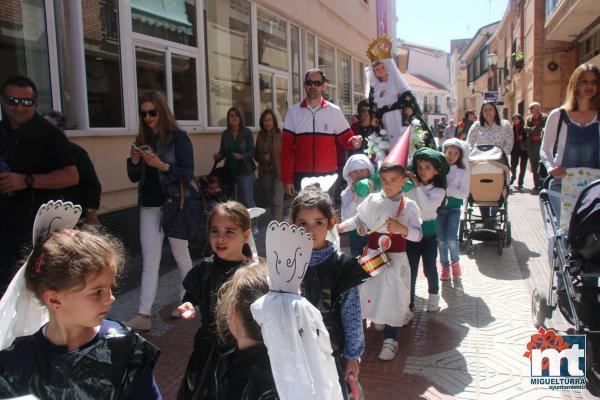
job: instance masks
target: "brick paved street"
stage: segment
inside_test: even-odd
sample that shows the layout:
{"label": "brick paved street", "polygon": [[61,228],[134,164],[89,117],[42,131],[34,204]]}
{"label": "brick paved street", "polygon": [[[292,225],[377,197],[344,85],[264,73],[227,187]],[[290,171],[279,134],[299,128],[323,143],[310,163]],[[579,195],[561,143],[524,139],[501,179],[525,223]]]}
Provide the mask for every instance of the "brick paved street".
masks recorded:
{"label": "brick paved street", "polygon": [[[412,399],[419,398],[502,399],[593,398],[588,393],[556,392],[535,388],[529,384],[529,362],[523,355],[530,336],[535,332],[530,315],[530,294],[535,285],[543,286],[549,272],[546,256],[546,242],[536,195],[526,192],[512,195],[508,206],[513,226],[513,244],[499,257],[494,244],[477,243],[473,256],[461,256],[464,276],[461,282],[446,282],[441,285],[442,311],[432,315],[423,311],[426,292],[426,282],[423,276],[419,276],[417,291],[418,300],[416,317],[409,326],[401,329],[399,337],[400,349],[397,358],[390,362],[381,362],[377,358],[383,334],[370,329],[366,331],[367,348],[362,362],[361,379],[367,399]],[[163,350],[155,371],[165,399],[174,399],[179,382],[191,350],[191,345],[198,323],[170,320],[168,314],[176,303],[178,271],[169,271],[161,277],[158,299],[155,305],[154,328],[148,337]],[[115,319],[126,319],[134,314],[139,290],[134,289],[120,295],[111,314]],[[564,328],[565,322],[557,319],[553,324]],[[531,187],[531,183],[526,181],[526,187]]]}

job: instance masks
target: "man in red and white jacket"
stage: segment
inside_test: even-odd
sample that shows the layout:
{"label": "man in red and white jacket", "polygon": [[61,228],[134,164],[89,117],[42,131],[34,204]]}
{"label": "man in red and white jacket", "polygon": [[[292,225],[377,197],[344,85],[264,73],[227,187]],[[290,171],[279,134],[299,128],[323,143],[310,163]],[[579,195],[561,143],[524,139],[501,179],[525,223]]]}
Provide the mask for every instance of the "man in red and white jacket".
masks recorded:
{"label": "man in red and white jacket", "polygon": [[361,147],[363,138],[359,135],[354,136],[340,108],[321,97],[326,85],[326,79],[323,72],[317,69],[311,69],[305,75],[304,88],[307,96],[302,102],[294,104],[287,112],[284,125],[283,134],[281,162],[281,173],[287,194],[291,196],[295,195],[295,190],[300,188],[301,179],[305,177],[325,175],[336,173],[338,169],[336,143],[349,150]]}

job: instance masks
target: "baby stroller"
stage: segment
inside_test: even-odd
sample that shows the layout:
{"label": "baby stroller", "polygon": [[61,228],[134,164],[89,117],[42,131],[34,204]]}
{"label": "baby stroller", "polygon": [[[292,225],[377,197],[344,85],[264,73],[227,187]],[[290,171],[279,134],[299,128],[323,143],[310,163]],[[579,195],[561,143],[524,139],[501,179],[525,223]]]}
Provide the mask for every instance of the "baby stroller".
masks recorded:
{"label": "baby stroller", "polygon": [[[594,357],[600,350],[600,316],[598,312],[600,289],[600,180],[594,181],[583,190],[576,201],[569,223],[568,234],[560,229],[550,202],[547,179],[540,194],[540,204],[545,226],[551,247],[549,257],[552,269],[547,288],[535,288],[532,298],[532,316],[536,327],[543,326],[546,319],[550,318],[557,307],[566,320],[574,326],[573,334],[586,334],[586,367],[588,371],[588,380],[591,376],[598,385],[598,357]],[[590,366],[593,373],[589,374]]]}
{"label": "baby stroller", "polygon": [[[479,145],[474,147],[470,154],[470,193],[464,209],[464,215],[459,228],[459,241],[465,244],[465,250],[472,255],[473,249],[473,240],[484,241],[496,241],[498,255],[502,254],[503,248],[511,244],[511,225],[508,219],[507,202],[509,190],[510,169],[507,157],[501,148],[493,145]],[[478,209],[476,214],[476,207],[489,207],[490,215],[485,217]]]}

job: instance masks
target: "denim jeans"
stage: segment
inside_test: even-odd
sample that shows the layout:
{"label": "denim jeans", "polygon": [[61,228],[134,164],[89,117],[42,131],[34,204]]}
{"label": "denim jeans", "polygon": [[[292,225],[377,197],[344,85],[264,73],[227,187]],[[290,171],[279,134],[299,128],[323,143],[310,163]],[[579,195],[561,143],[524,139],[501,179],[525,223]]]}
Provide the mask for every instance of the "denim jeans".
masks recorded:
{"label": "denim jeans", "polygon": [[541,143],[534,143],[528,142],[528,156],[530,163],[531,170],[533,175],[533,181],[536,188],[541,188],[543,183],[539,178],[538,173],[538,168],[540,161],[540,154],[539,156],[540,151]]}
{"label": "denim jeans", "polygon": [[[446,208],[438,210],[437,224],[438,232],[438,247],[440,258],[441,265],[448,266],[451,262],[453,263],[459,261],[459,247],[457,238],[460,219],[460,208]],[[449,261],[448,252],[451,256]]]}
{"label": "denim jeans", "polygon": [[242,203],[248,208],[255,207],[254,196],[254,185],[256,178],[254,172],[248,174],[235,176],[235,183],[237,192],[237,196],[238,200]]}
{"label": "denim jeans", "polygon": [[437,251],[437,236],[428,236],[423,238],[420,242],[407,241],[407,255],[411,270],[411,300],[409,308],[412,310],[414,307],[414,299],[416,282],[418,271],[419,261],[422,256],[423,262],[424,272],[428,282],[428,294],[438,294],[439,288],[438,274],[436,265]]}
{"label": "denim jeans", "polygon": [[560,224],[561,205],[562,181],[561,179],[551,179],[548,189],[549,198],[550,204],[554,213],[557,223]]}
{"label": "denim jeans", "polygon": [[367,236],[360,236],[355,232],[357,231],[353,231],[348,234],[349,238],[351,253],[351,257],[357,257],[362,255],[363,250],[366,245],[368,241]]}

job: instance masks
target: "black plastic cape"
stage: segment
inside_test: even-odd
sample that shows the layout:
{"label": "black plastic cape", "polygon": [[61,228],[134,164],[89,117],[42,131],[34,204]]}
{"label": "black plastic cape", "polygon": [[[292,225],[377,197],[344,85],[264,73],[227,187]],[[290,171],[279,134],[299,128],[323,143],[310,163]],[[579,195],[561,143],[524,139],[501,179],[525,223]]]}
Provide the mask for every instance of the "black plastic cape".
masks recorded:
{"label": "black plastic cape", "polygon": [[246,349],[233,351],[227,354],[222,355],[218,363],[216,370],[217,379],[219,383],[216,397],[221,400],[279,400],[271,368],[266,346],[262,343]]}
{"label": "black plastic cape", "polygon": [[[138,397],[135,392],[140,388],[140,381],[144,380],[144,389],[151,393],[153,384],[152,371],[160,352],[156,347],[136,333],[116,322],[104,320],[101,326],[99,335],[81,349],[70,353],[63,348],[62,352],[56,352],[57,346],[50,344],[43,336],[41,330],[33,335],[17,338],[10,347],[0,352],[0,398],[9,398],[31,394],[43,399],[77,400],[122,399],[130,399]],[[154,398],[160,398],[160,394],[156,392]]]}
{"label": "black plastic cape", "polygon": [[345,340],[341,315],[341,303],[348,290],[361,284],[371,276],[364,271],[356,259],[348,256],[339,251],[335,251],[322,262],[307,269],[306,274],[302,282],[301,290],[304,297],[322,313],[323,321],[329,334],[334,357],[339,376],[344,399],[348,398],[345,383],[343,379],[344,361],[342,356]]}
{"label": "black plastic cape", "polygon": [[199,264],[194,266],[183,280],[183,285],[186,291],[183,301],[190,302],[199,309],[202,325],[197,332],[194,339],[194,348],[178,393],[178,400],[207,399],[220,399],[217,395],[220,382],[216,373],[216,367],[222,357],[234,349],[233,343],[224,346],[219,344],[216,336],[214,312],[217,301],[217,293],[219,289],[243,263],[223,260],[214,255],[202,260]]}

